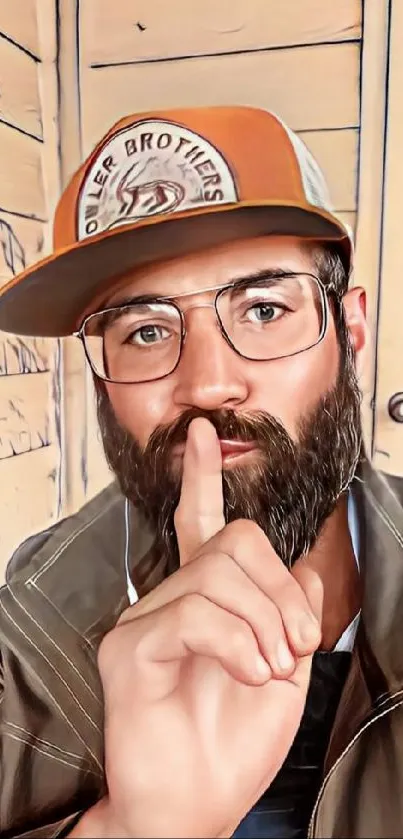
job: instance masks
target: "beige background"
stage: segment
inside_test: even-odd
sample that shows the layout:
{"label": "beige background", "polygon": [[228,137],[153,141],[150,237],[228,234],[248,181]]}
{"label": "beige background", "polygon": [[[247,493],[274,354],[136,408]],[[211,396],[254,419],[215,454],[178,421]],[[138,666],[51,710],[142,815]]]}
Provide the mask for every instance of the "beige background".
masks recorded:
{"label": "beige background", "polygon": [[[335,209],[357,231],[356,281],[367,288],[374,347],[368,366],[363,413],[368,447],[376,466],[403,476],[403,426],[389,418],[388,402],[393,393],[403,389],[402,271],[401,266],[403,109],[403,1],[398,0],[236,0],[106,0],[0,0],[0,283],[51,249],[51,218],[60,191],[84,156],[116,119],[139,109],[193,104],[240,103],[268,107],[284,118],[312,150],[327,175]],[[0,333],[0,580],[9,554],[25,537],[77,508],[109,480],[95,426],[91,385],[78,342],[13,338]]]}

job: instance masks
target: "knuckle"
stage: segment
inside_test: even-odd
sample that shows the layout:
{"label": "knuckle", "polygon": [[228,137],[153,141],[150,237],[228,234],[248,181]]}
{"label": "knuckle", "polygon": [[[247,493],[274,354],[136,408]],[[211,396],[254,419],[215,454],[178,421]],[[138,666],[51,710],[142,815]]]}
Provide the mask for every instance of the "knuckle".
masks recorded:
{"label": "knuckle", "polygon": [[284,567],[284,574],[279,575],[279,579],[276,581],[274,594],[276,599],[283,604],[287,604],[292,603],[293,607],[294,608],[300,604],[302,606],[305,599],[302,589],[286,568]]}
{"label": "knuckle", "polygon": [[189,626],[189,624],[193,622],[197,619],[195,616],[199,615],[204,605],[204,598],[198,593],[191,592],[185,594],[177,600],[175,605],[176,617],[178,628],[183,629]]}
{"label": "knuckle", "polygon": [[232,655],[237,658],[242,657],[245,653],[250,651],[251,644],[253,643],[254,637],[252,630],[245,621],[243,625],[238,621],[239,625],[231,631],[228,643],[229,650]]}
{"label": "knuckle", "polygon": [[196,570],[197,586],[198,590],[205,595],[211,593],[213,588],[215,589],[218,583],[226,579],[232,559],[227,553],[217,552],[205,554],[199,557],[197,561],[198,565]]}
{"label": "knuckle", "polygon": [[263,532],[257,523],[248,518],[241,518],[232,522],[227,525],[227,530],[236,538],[243,538],[248,537],[253,538],[262,537]]}

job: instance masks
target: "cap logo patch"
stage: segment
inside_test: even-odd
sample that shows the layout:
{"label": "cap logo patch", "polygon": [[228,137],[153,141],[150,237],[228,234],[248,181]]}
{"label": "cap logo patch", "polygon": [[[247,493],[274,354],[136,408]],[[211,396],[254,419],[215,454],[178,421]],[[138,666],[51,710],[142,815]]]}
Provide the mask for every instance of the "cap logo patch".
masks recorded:
{"label": "cap logo patch", "polygon": [[81,190],[78,205],[78,239],[82,240],[107,230],[134,223],[155,215],[178,212],[214,205],[232,203],[238,200],[235,180],[228,164],[220,152],[201,136],[177,124],[161,120],[146,120],[132,125],[112,136],[99,152],[87,174]]}

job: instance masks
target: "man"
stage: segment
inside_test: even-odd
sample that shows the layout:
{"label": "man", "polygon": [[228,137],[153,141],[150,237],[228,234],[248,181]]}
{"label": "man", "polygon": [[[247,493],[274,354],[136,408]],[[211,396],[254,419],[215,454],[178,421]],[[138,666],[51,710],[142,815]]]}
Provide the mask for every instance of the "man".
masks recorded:
{"label": "man", "polygon": [[329,209],[323,175],[304,145],[276,116],[257,109],[217,107],[131,115],[114,126],[69,183],[55,215],[55,253],[4,287],[0,297],[0,328],[30,335],[78,335],[94,375],[103,445],[116,481],[76,515],[25,542],[11,560],[2,594],[1,827],[3,836],[266,837],[403,836],[403,755],[401,617],[402,510],[384,478],[371,471],[362,451],[358,381],[368,340],[363,289],[348,287],[353,252],[348,231]]}

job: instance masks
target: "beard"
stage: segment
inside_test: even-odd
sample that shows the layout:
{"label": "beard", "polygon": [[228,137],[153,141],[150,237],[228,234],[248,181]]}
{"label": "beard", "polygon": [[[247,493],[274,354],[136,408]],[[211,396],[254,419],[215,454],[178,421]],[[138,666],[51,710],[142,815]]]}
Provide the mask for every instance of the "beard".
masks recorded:
{"label": "beard", "polygon": [[362,446],[361,425],[361,396],[355,372],[354,355],[345,328],[338,375],[335,386],[305,415],[299,419],[296,440],[291,437],[279,419],[262,411],[241,414],[233,410],[202,411],[195,409],[186,410],[171,424],[155,428],[144,450],[118,422],[103,384],[96,381],[98,417],[105,454],[110,467],[115,474],[125,497],[145,516],[155,535],[154,548],[144,567],[133,571],[136,587],[140,596],[179,567],[179,555],[174,523],[174,514],[180,497],[181,473],[173,468],[172,449],[178,444],[185,443],[189,424],[196,417],[205,417],[211,422],[220,438],[253,441],[260,455],[252,463],[223,471],[224,515],[227,523],[240,518],[251,519],[261,527],[277,554],[288,567],[312,549],[326,520],[334,510],[340,497],[347,491],[354,477]]}

